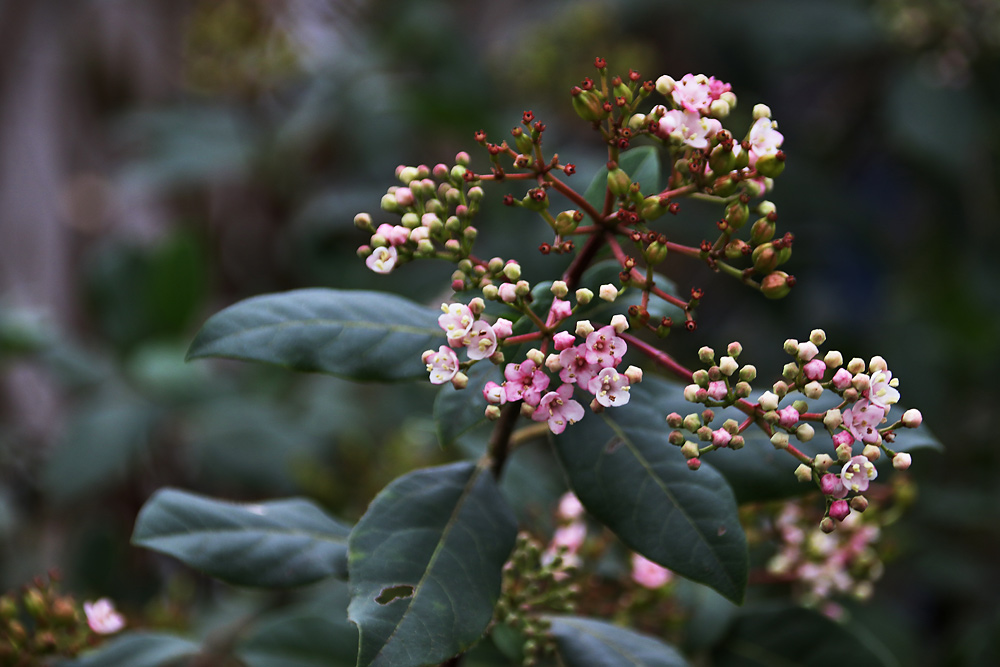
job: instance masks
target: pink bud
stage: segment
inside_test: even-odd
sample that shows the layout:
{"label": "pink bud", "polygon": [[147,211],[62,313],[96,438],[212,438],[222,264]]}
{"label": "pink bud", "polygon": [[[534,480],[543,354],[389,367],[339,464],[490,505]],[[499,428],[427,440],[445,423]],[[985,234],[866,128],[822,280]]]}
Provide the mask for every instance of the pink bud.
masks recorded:
{"label": "pink bud", "polygon": [[499,338],[505,338],[512,334],[512,322],[509,320],[504,318],[500,318],[491,326],[498,339]]}
{"label": "pink bud", "polygon": [[797,423],[800,417],[798,410],[791,406],[788,406],[778,411],[779,419],[779,424],[783,427],[788,428],[792,427],[796,423]]}
{"label": "pink bud", "polygon": [[504,283],[499,286],[499,295],[501,300],[506,303],[513,303],[517,298],[515,285],[510,283]]}
{"label": "pink bud", "polygon": [[847,493],[840,476],[830,473],[826,473],[820,479],[820,488],[823,494],[837,498],[843,498]]}
{"label": "pink bud", "polygon": [[837,521],[843,521],[850,513],[850,507],[847,501],[843,499],[839,499],[834,501],[831,505],[829,512],[829,516]]}
{"label": "pink bud", "polygon": [[561,331],[554,335],[553,339],[555,350],[561,351],[573,346],[575,342],[575,336],[569,332]]}
{"label": "pink bud", "polygon": [[835,388],[843,390],[850,386],[853,378],[852,374],[847,370],[840,367],[834,375],[831,381],[832,384]]}
{"label": "pink bud", "polygon": [[817,381],[822,379],[826,369],[826,365],[823,360],[814,358],[803,366],[803,371],[806,377],[810,380]]}
{"label": "pink bud", "polygon": [[849,446],[853,444],[854,438],[852,434],[846,430],[842,430],[833,435],[832,438],[835,446]]}
{"label": "pink bud", "polygon": [[698,458],[692,458],[687,460],[687,466],[692,470],[698,470],[701,465],[701,460]]}
{"label": "pink bud", "polygon": [[414,196],[411,190],[407,187],[401,187],[396,190],[394,194],[396,202],[399,206],[406,207],[412,206],[415,202]]}

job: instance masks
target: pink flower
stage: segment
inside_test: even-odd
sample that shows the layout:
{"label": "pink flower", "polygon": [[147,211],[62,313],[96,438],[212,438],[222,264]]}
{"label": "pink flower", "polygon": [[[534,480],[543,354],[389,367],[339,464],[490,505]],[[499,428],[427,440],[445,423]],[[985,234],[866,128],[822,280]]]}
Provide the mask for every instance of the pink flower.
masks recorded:
{"label": "pink flower", "polygon": [[475,321],[474,315],[467,305],[458,303],[442,304],[441,308],[444,313],[438,317],[438,324],[446,333],[449,344],[455,347],[461,347]]}
{"label": "pink flower", "polygon": [[888,369],[875,371],[871,376],[869,390],[864,394],[873,405],[883,408],[887,414],[892,404],[898,402],[899,398],[899,392],[893,386],[892,375]]}
{"label": "pink flower", "polygon": [[486,401],[492,405],[503,405],[507,401],[504,387],[494,382],[491,381],[486,383],[483,389],[483,395]]}
{"label": "pink flower", "polygon": [[873,444],[879,441],[878,427],[884,418],[885,410],[865,399],[860,399],[850,409],[843,411],[843,421],[844,425],[854,437],[867,444]]}
{"label": "pink flower", "polygon": [[393,226],[387,223],[384,223],[379,225],[376,231],[376,235],[381,235],[392,246],[404,245],[409,239],[410,231],[407,227],[400,225]]}
{"label": "pink flower", "polygon": [[605,368],[595,377],[591,379],[588,385],[588,390],[595,395],[596,402],[605,407],[612,407],[625,405],[629,402],[630,396],[628,379],[613,368]]}
{"label": "pink flower", "polygon": [[424,352],[422,358],[430,375],[430,380],[432,384],[443,384],[449,381],[458,373],[459,363],[456,353],[451,348],[442,345],[437,352],[430,350]]}
{"label": "pink flower", "polygon": [[803,371],[807,379],[815,381],[823,380],[822,379],[826,371],[826,365],[823,360],[815,358],[805,364],[803,368]]}
{"label": "pink flower", "polygon": [[620,362],[627,349],[625,341],[618,336],[614,328],[610,326],[605,326],[589,334],[586,340],[586,358],[588,362],[605,368],[616,365]]}
{"label": "pink flower", "polygon": [[676,104],[690,112],[697,113],[707,110],[712,101],[712,87],[708,78],[701,74],[696,75],[690,73],[683,76],[675,85],[670,94]]}
{"label": "pink flower", "polygon": [[759,157],[776,154],[783,141],[783,135],[774,128],[771,118],[762,117],[757,120],[752,127],[749,134],[749,140],[751,145],[749,157],[749,163],[752,167]]}
{"label": "pink flower", "polygon": [[708,82],[709,94],[712,101],[719,99],[723,93],[732,91],[731,84],[723,82],[713,76],[708,78]]}
{"label": "pink flower", "polygon": [[550,380],[548,376],[538,368],[535,362],[529,359],[519,364],[510,363],[505,367],[504,375],[507,381],[504,385],[508,401],[524,400],[528,405],[537,406],[541,398],[542,392],[548,387]]}
{"label": "pink flower", "polygon": [[788,406],[778,411],[779,421],[780,426],[786,428],[790,428],[796,424],[800,417],[798,410],[791,406]]}
{"label": "pink flower", "polygon": [[710,382],[707,390],[708,396],[714,400],[723,400],[728,394],[728,389],[725,382],[720,380],[721,381],[716,381]]}
{"label": "pink flower", "polygon": [[557,298],[554,298],[546,321],[546,328],[568,317],[572,314],[572,306],[568,301]]}
{"label": "pink flower", "polygon": [[551,544],[553,548],[563,547],[570,553],[575,553],[583,544],[585,540],[587,531],[585,523],[581,521],[573,521],[573,522],[556,530],[553,536]]}
{"label": "pink flower", "polygon": [[532,415],[532,419],[536,421],[547,421],[550,429],[555,435],[563,432],[568,424],[572,424],[582,419],[585,413],[583,406],[572,398],[573,384],[563,384],[556,391],[546,393],[541,399],[535,411]]}
{"label": "pink flower", "polygon": [[555,350],[560,352],[569,348],[575,343],[575,336],[569,332],[563,331],[555,334],[553,337],[553,341]]}
{"label": "pink flower", "polygon": [[820,479],[820,490],[826,495],[836,498],[844,498],[847,494],[847,490],[844,486],[840,476],[829,473],[825,473]]}
{"label": "pink flower", "polygon": [[474,360],[479,360],[487,358],[494,354],[497,348],[497,335],[491,326],[486,322],[482,320],[478,320],[471,326],[468,334],[464,341],[467,346],[467,354],[469,359]]}
{"label": "pink flower", "polygon": [[855,440],[854,436],[848,431],[843,431],[843,430],[836,433],[831,437],[835,446],[846,445],[852,445]]}
{"label": "pink flower", "polygon": [[512,334],[512,323],[510,320],[503,318],[498,318],[496,322],[491,326],[498,339],[506,338]]}
{"label": "pink flower", "polygon": [[575,383],[584,389],[588,389],[590,380],[596,375],[600,368],[597,364],[593,364],[587,361],[587,349],[584,344],[562,350],[559,356],[559,360],[562,367],[559,376],[562,381],[568,383]]}
{"label": "pink flower", "polygon": [[584,508],[576,495],[571,492],[567,492],[561,497],[557,511],[557,516],[562,519],[567,520],[573,520],[578,519],[584,514]]}
{"label": "pink flower", "polygon": [[851,458],[844,466],[841,473],[841,478],[845,487],[849,490],[858,493],[868,490],[870,480],[875,479],[878,473],[874,465],[864,455],[859,455]]}
{"label": "pink flower", "polygon": [[94,602],[84,602],[83,606],[88,624],[92,631],[99,634],[113,634],[123,629],[125,625],[124,617],[116,611],[112,602],[107,598],[102,598]]}
{"label": "pink flower", "polygon": [[376,247],[366,260],[366,264],[368,268],[377,273],[384,274],[390,273],[394,267],[397,261],[398,253],[395,247],[390,246],[388,247]]}
{"label": "pink flower", "polygon": [[676,110],[672,110],[667,112],[659,122],[657,134],[664,138],[674,138],[693,148],[700,149],[705,148],[709,145],[708,138],[715,135],[721,127],[721,123],[712,119],[705,119],[696,112]]}
{"label": "pink flower", "polygon": [[657,589],[668,583],[672,578],[672,572],[665,568],[649,560],[637,553],[633,553],[631,557],[631,566],[632,570],[631,577],[634,582],[648,589]]}

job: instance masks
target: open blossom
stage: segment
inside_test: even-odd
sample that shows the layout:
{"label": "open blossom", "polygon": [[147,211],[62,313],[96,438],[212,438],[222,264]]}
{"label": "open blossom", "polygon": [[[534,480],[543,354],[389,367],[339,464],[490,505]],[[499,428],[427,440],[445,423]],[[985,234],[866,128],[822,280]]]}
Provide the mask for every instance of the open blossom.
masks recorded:
{"label": "open blossom", "polygon": [[486,401],[492,405],[503,405],[506,401],[506,393],[504,387],[494,382],[491,381],[486,383],[483,389],[483,395]]}
{"label": "open blossom", "polygon": [[675,110],[670,110],[660,119],[657,131],[658,135],[664,138],[671,137],[679,140],[693,148],[700,149],[708,147],[710,138],[714,136],[722,127],[720,122],[716,119],[702,117],[698,112]]}
{"label": "open blossom", "polygon": [[605,407],[613,407],[628,404],[630,397],[630,388],[628,378],[613,368],[605,368],[595,377],[590,380],[588,390],[595,395],[596,402]]}
{"label": "open blossom", "polygon": [[587,360],[587,349],[585,345],[577,345],[560,351],[559,360],[562,367],[559,376],[562,381],[568,383],[575,383],[584,389],[588,389],[590,381],[601,369],[598,365]]}
{"label": "open blossom", "polygon": [[122,615],[116,611],[112,602],[106,598],[102,598],[94,602],[84,602],[83,606],[89,627],[97,634],[113,634],[125,628],[125,621]]}
{"label": "open blossom", "polygon": [[674,102],[679,106],[690,112],[699,113],[707,110],[713,100],[712,89],[709,78],[702,74],[694,74],[688,73],[676,82],[671,93]]}
{"label": "open blossom", "polygon": [[668,583],[673,577],[673,573],[669,570],[649,560],[637,553],[633,553],[631,557],[631,577],[634,582],[648,589],[656,589],[661,587]]}
{"label": "open blossom", "polygon": [[510,363],[505,367],[504,375],[506,379],[505,386],[506,395],[508,401],[524,400],[528,405],[537,406],[544,390],[549,386],[550,378],[543,371],[539,369],[536,363],[529,359],[518,364]]}
{"label": "open blossom", "polygon": [[844,485],[848,490],[856,492],[863,492],[868,489],[870,480],[877,478],[877,471],[872,463],[864,455],[859,455],[851,458],[844,466],[841,473],[841,478]]}
{"label": "open blossom", "polygon": [[899,401],[899,393],[895,386],[898,385],[898,381],[893,381],[891,372],[887,369],[882,370],[877,370],[871,375],[869,388],[865,395],[873,405],[883,408],[887,414],[892,404]]}
{"label": "open blossom", "polygon": [[546,393],[541,399],[532,416],[533,421],[547,421],[550,430],[555,434],[559,434],[563,432],[568,424],[572,424],[582,419],[585,413],[583,406],[572,398],[573,384],[563,384],[555,391]]}
{"label": "open blossom", "polygon": [[477,320],[470,328],[469,332],[464,341],[467,346],[467,354],[469,359],[474,360],[480,360],[490,357],[497,350],[497,336],[493,328],[486,322],[482,320]]}
{"label": "open blossom", "polygon": [[783,141],[783,135],[776,130],[774,122],[769,118],[759,118],[751,128],[749,135],[750,148],[749,163],[752,167],[758,158],[768,155],[774,155],[779,149]]}
{"label": "open blossom", "polygon": [[605,368],[616,365],[620,362],[627,349],[627,345],[623,339],[617,336],[616,330],[611,326],[605,326],[589,334],[586,339],[586,358],[588,362]]}
{"label": "open blossom", "polygon": [[849,409],[843,411],[843,425],[855,438],[867,444],[873,444],[878,442],[880,437],[877,430],[885,415],[885,410],[865,399],[860,399]]}
{"label": "open blossom", "polygon": [[390,273],[394,267],[397,261],[398,253],[395,247],[391,246],[387,247],[376,247],[366,260],[366,264],[368,268],[377,273],[384,274]]}
{"label": "open blossom", "polygon": [[430,350],[424,352],[422,358],[430,375],[430,380],[432,384],[443,384],[454,378],[458,371],[459,363],[456,353],[451,348],[442,345],[437,352]]}
{"label": "open blossom", "polygon": [[455,347],[460,347],[468,334],[475,320],[473,313],[467,305],[459,303],[442,304],[441,308],[444,313],[438,317],[438,324],[446,333],[449,344]]}

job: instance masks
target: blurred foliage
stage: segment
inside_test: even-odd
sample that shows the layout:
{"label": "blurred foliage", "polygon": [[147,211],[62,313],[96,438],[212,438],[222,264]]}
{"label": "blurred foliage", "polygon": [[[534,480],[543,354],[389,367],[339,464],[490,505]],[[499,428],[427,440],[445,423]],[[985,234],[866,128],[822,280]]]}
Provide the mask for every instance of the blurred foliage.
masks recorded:
{"label": "blurred foliage", "polygon": [[[284,607],[219,587],[166,559],[127,545],[137,509],[156,489],[171,485],[233,500],[308,495],[340,519],[354,522],[385,483],[414,467],[441,463],[482,445],[481,440],[440,447],[430,415],[435,395],[429,386],[369,386],[234,363],[182,362],[185,348],[206,315],[251,294],[308,286],[388,289],[431,304],[443,293],[448,266],[408,267],[404,274],[375,278],[353,254],[361,239],[349,221],[358,210],[374,210],[398,163],[448,161],[457,150],[474,148],[474,129],[502,138],[526,107],[550,124],[546,138],[584,174],[604,159],[585,144],[592,131],[569,114],[568,89],[591,71],[592,56],[605,55],[614,69],[635,68],[647,76],[704,72],[734,84],[744,121],[757,101],[770,105],[786,138],[788,168],[774,197],[784,226],[795,233],[797,289],[783,303],[764,302],[694,264],[679,264],[669,274],[682,292],[696,285],[706,289],[698,333],[669,339],[670,352],[690,363],[700,345],[742,340],[746,360],[764,369],[781,363],[781,341],[820,326],[847,356],[884,353],[905,394],[947,446],[947,454],[913,468],[921,491],[913,511],[887,533],[895,554],[870,604],[849,606],[854,624],[879,637],[902,664],[998,665],[996,600],[1000,592],[1000,491],[994,423],[1000,330],[997,198],[1000,15],[994,2],[929,0],[770,0],[694,3],[629,0],[493,3],[199,0],[179,8],[183,21],[156,27],[180,48],[174,77],[155,100],[124,97],[104,105],[115,69],[108,66],[101,85],[73,87],[78,107],[99,109],[101,134],[92,139],[110,159],[102,170],[109,191],[147,203],[165,222],[155,235],[130,234],[128,224],[78,230],[79,249],[71,268],[78,312],[59,327],[46,313],[0,308],[0,361],[13,379],[26,367],[51,389],[59,408],[49,436],[38,438],[5,403],[0,443],[0,589],[10,590],[57,564],[77,598],[114,597],[136,627],[188,631],[262,612],[264,621],[237,645],[250,664],[278,664],[300,621],[353,632],[313,600],[314,590]],[[545,508],[559,492],[559,481],[531,474],[554,464],[546,449],[527,447],[519,455],[539,462],[511,468],[504,492],[531,495],[530,514],[546,526]],[[508,256],[535,237],[527,216],[495,205],[479,226],[485,247]],[[530,280],[551,262],[533,254],[520,257]],[[94,68],[97,52],[69,67]],[[682,215],[666,233],[685,236]],[[343,660],[336,646],[316,660]],[[153,638],[187,651],[186,642]]]}

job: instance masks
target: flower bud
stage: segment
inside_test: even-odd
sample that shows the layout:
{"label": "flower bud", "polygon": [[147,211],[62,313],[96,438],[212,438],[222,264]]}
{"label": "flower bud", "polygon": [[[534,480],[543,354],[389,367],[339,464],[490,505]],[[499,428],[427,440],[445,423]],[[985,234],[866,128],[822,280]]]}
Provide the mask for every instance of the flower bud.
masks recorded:
{"label": "flower bud", "polygon": [[698,353],[699,359],[702,363],[709,364],[714,363],[714,350],[708,346],[704,346],[699,349]]}
{"label": "flower bud", "polygon": [[833,464],[833,459],[828,454],[820,453],[814,459],[814,467],[820,472],[826,472]]}
{"label": "flower bud", "polygon": [[807,482],[811,481],[813,472],[810,466],[801,463],[795,470],[794,475],[799,482]]}
{"label": "flower bud", "polygon": [[870,360],[869,367],[869,372],[873,374],[878,371],[883,371],[887,370],[887,364],[884,358],[880,356],[876,355]]}
{"label": "flower bud", "polygon": [[[709,158],[709,166],[716,174],[725,174],[733,170],[735,166],[736,158],[731,147],[728,148],[720,143],[711,152]],[[719,194],[718,188],[715,193]]]}
{"label": "flower bud", "polygon": [[629,328],[629,324],[627,318],[621,314],[616,314],[611,319],[610,324],[619,335]]}
{"label": "flower bud", "polygon": [[685,387],[683,394],[685,400],[689,402],[697,402],[697,393],[700,388],[697,384],[690,384]]}
{"label": "flower bud", "polygon": [[692,413],[685,416],[682,423],[683,427],[690,432],[696,432],[702,425],[700,417],[697,413]]}
{"label": "flower bud", "polygon": [[576,325],[575,331],[576,335],[584,338],[595,330],[593,326],[589,320],[579,320]]}
{"label": "flower bud", "polygon": [[851,499],[849,503],[851,508],[859,513],[863,513],[868,507],[869,503],[867,499],[863,496],[858,495]]}
{"label": "flower bud", "polygon": [[818,350],[815,344],[811,341],[806,341],[798,345],[797,355],[800,360],[805,361],[810,361],[818,354]]}
{"label": "flower bud", "polygon": [[734,358],[730,356],[725,356],[720,359],[719,367],[723,375],[728,376],[732,376],[734,372],[738,369],[738,364]]}
{"label": "flower bud", "polygon": [[761,217],[751,226],[751,243],[755,245],[759,245],[770,241],[774,236],[776,229],[776,224],[765,217]]}
{"label": "flower bud", "polygon": [[823,533],[829,534],[835,531],[836,527],[835,522],[829,517],[824,517],[820,523],[820,528]]}
{"label": "flower bud", "polygon": [[701,467],[701,463],[700,459],[696,458],[688,459],[686,463],[690,470],[695,471]]}
{"label": "flower bud", "polygon": [[536,348],[532,348],[526,353],[526,357],[532,361],[538,366],[543,365],[545,356],[541,351]]}
{"label": "flower bud", "polygon": [[581,288],[576,291],[575,295],[578,304],[582,305],[586,305],[590,303],[594,296],[593,292],[586,288]]}
{"label": "flower bud", "polygon": [[451,179],[456,182],[460,182],[464,180],[464,177],[467,172],[466,166],[461,165],[456,165],[452,167],[450,173]]}
{"label": "flower bud", "polygon": [[870,377],[864,373],[857,373],[852,379],[852,385],[858,392],[862,394],[870,388]]}
{"label": "flower bud", "polygon": [[545,367],[550,371],[554,373],[558,373],[563,367],[560,358],[559,354],[551,354],[546,357],[545,362]]}
{"label": "flower bud", "polygon": [[519,264],[515,262],[510,262],[505,265],[503,269],[503,273],[510,281],[517,281],[521,275],[521,268]]}
{"label": "flower bud", "polygon": [[642,218],[648,221],[654,220],[662,216],[669,209],[661,205],[659,196],[651,196],[646,198],[643,202],[640,210],[640,214]]}
{"label": "flower bud", "polygon": [[843,364],[843,356],[839,351],[831,350],[824,356],[824,362],[828,368],[837,368]]}
{"label": "flower bud", "polygon": [[812,381],[803,386],[803,394],[809,398],[814,400],[820,398],[824,390],[821,384],[816,381]]}
{"label": "flower bud", "polygon": [[710,380],[709,374],[705,369],[700,369],[692,373],[692,379],[698,386],[703,388],[707,388]]}
{"label": "flower bud", "polygon": [[853,375],[863,372],[865,368],[865,364],[863,360],[859,358],[854,358],[847,364],[847,370]]}
{"label": "flower bud", "polygon": [[613,302],[618,296],[618,288],[611,284],[603,284],[599,290],[599,297],[603,300],[610,302]]}
{"label": "flower bud", "polygon": [[711,102],[709,109],[709,114],[713,117],[721,119],[727,117],[730,112],[730,105],[722,99],[718,99]]}
{"label": "flower bud", "polygon": [[643,373],[642,369],[631,364],[625,371],[624,374],[629,381],[630,385],[638,384],[643,380]]}
{"label": "flower bud", "polygon": [[703,426],[698,428],[696,432],[697,437],[702,441],[705,442],[711,441],[713,436],[713,430],[708,426]]}
{"label": "flower bud", "polygon": [[459,372],[450,380],[455,389],[459,390],[463,389],[467,386],[468,382],[468,377],[464,372]]}
{"label": "flower bud", "polygon": [[740,229],[748,219],[749,213],[748,206],[738,199],[727,206],[725,217],[726,222],[734,229]]}
{"label": "flower bud", "polygon": [[771,118],[771,112],[770,108],[766,105],[762,104],[756,104],[753,108],[752,114],[754,120],[758,120],[761,118]]}
{"label": "flower bud", "polygon": [[756,370],[755,366],[751,365],[744,365],[740,370],[739,377],[741,381],[750,382],[754,381],[756,378]]}
{"label": "flower bud", "polygon": [[783,381],[779,380],[772,385],[772,391],[780,397],[783,398],[788,392],[789,388],[788,384]]}
{"label": "flower bud", "polygon": [[603,101],[600,95],[594,91],[574,89],[572,99],[572,105],[577,114],[583,119],[590,122],[598,122],[608,115],[603,108]]}
{"label": "flower bud", "polygon": [[809,442],[814,436],[815,432],[813,426],[807,423],[804,423],[799,425],[795,432],[796,438],[801,442]]}
{"label": "flower bud", "polygon": [[775,449],[787,449],[789,443],[789,439],[787,434],[782,432],[776,432],[771,436],[770,440]]}
{"label": "flower bud", "polygon": [[760,175],[771,178],[775,178],[781,174],[785,167],[785,161],[784,154],[780,151],[773,154],[766,154],[759,157],[755,164],[755,168]]}
{"label": "flower bud", "polygon": [[576,229],[579,224],[573,211],[563,211],[556,216],[554,226],[554,231],[561,235],[567,235],[572,234]]}
{"label": "flower bud", "polygon": [[655,82],[657,92],[664,96],[669,95],[673,90],[676,84],[675,80],[671,77],[667,75],[662,75]]}
{"label": "flower bud", "polygon": [[550,290],[553,294],[555,296],[559,298],[564,298],[568,293],[568,287],[566,283],[561,280],[557,280],[552,283]]}
{"label": "flower bud", "polygon": [[684,457],[688,459],[697,459],[700,455],[699,447],[697,443],[692,441],[687,441],[681,448],[681,452]]}
{"label": "flower bud", "polygon": [[842,522],[850,513],[850,508],[846,500],[842,499],[837,499],[831,505],[829,511],[829,516],[838,522]]}
{"label": "flower bud", "polygon": [[609,171],[607,178],[607,186],[615,196],[620,197],[628,194],[631,184],[631,179],[625,171],[617,167]]}
{"label": "flower bud", "polygon": [[916,428],[920,426],[922,422],[922,415],[920,411],[916,409],[907,409],[902,416],[902,422],[905,427],[910,428]]}
{"label": "flower bud", "polygon": [[667,424],[672,428],[678,428],[682,425],[683,419],[677,412],[673,412],[667,415],[666,420]]}
{"label": "flower bud", "polygon": [[745,438],[741,435],[733,435],[729,443],[729,448],[733,450],[738,450],[744,447],[745,443]]}
{"label": "flower bud", "polygon": [[765,392],[759,397],[759,402],[761,409],[767,412],[776,410],[780,399],[778,396],[771,392]]}
{"label": "flower bud", "polygon": [[900,452],[893,457],[892,463],[894,468],[898,470],[905,470],[909,468],[912,462],[910,453]]}
{"label": "flower bud", "polygon": [[826,412],[823,421],[824,425],[831,431],[840,426],[843,422],[842,414],[839,409],[831,409]]}
{"label": "flower bud", "polygon": [[499,419],[501,412],[500,408],[495,405],[488,405],[485,409],[485,417],[491,421],[495,421]]}
{"label": "flower bud", "polygon": [[[511,283],[502,283],[498,289],[499,298],[506,303],[513,303],[517,298],[517,293],[516,286]],[[485,293],[485,287],[484,289],[484,295]]]}
{"label": "flower bud", "polygon": [[483,297],[488,300],[496,300],[499,296],[499,290],[497,286],[490,284],[486,284],[482,289]]}
{"label": "flower bud", "polygon": [[766,298],[775,299],[780,299],[787,295],[790,291],[791,287],[789,281],[790,276],[786,273],[782,271],[774,271],[766,276],[761,282],[761,290]]}
{"label": "flower bud", "polygon": [[880,458],[881,454],[881,449],[874,445],[869,444],[863,448],[862,455],[870,461],[874,462]]}
{"label": "flower bud", "polygon": [[530,284],[524,280],[519,280],[515,285],[515,289],[518,296],[524,297],[531,293],[531,289]]}

